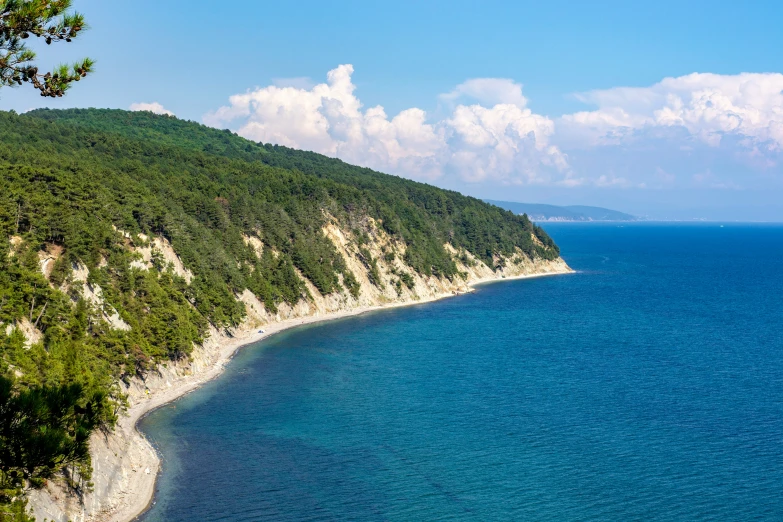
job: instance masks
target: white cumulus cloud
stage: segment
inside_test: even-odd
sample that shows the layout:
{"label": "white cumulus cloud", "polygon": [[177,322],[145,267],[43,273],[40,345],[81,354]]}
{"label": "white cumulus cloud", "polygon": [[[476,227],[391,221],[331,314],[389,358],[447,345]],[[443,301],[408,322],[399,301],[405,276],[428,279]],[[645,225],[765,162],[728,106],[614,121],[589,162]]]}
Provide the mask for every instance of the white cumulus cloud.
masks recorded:
{"label": "white cumulus cloud", "polygon": [[745,73],[734,75],[724,75],[705,73],[694,73],[686,76],[666,78],[649,87],[620,87],[583,93],[576,97],[583,102],[597,106],[596,110],[580,112],[563,116],[557,124],[564,140],[572,145],[591,146],[604,144],[614,144],[639,138],[641,131],[648,132],[658,128],[658,138],[668,131],[686,130],[688,135],[712,147],[718,147],[726,136],[740,139],[740,144],[750,149],[760,147],[769,150],[779,150],[783,144],[783,73]]}
{"label": "white cumulus cloud", "polygon": [[[311,150],[386,172],[429,181],[450,177],[469,182],[483,182],[508,185],[524,184],[656,189],[695,185],[718,187],[762,186],[779,177],[779,166],[783,161],[783,73],[747,73],[732,75],[700,73],[664,79],[650,86],[612,88],[577,94],[578,99],[593,108],[553,119],[530,110],[521,84],[504,78],[471,78],[438,97],[438,119],[415,107],[390,116],[382,106],[365,107],[357,95],[352,65],[341,65],[328,72],[326,82],[316,84],[304,77],[277,81],[231,97],[226,105],[204,116],[204,122],[215,127],[227,127],[252,140]],[[711,168],[709,180],[700,176]]]}
{"label": "white cumulus cloud", "polygon": [[[528,109],[521,85],[502,79],[477,79],[467,81],[440,98],[454,105],[451,115],[438,121],[431,121],[423,110],[411,107],[390,118],[382,106],[365,108],[355,93],[352,65],[341,65],[327,73],[327,82],[311,86],[286,82],[259,88],[229,97],[229,104],[204,116],[204,123],[215,127],[230,126],[245,138],[311,150],[340,158],[348,162],[410,177],[431,180],[453,173],[468,181],[496,180],[505,183],[558,182],[569,178],[566,156],[549,141],[554,131],[553,121]],[[486,105],[458,103],[466,98],[475,100]]]}
{"label": "white cumulus cloud", "polygon": [[441,100],[452,102],[464,98],[471,98],[485,103],[494,104],[511,104],[523,108],[527,105],[527,100],[522,93],[522,85],[510,79],[494,78],[478,78],[468,80],[457,86],[451,92],[440,95]]}
{"label": "white cumulus cloud", "polygon": [[731,75],[694,73],[684,76],[667,78],[647,87],[618,87],[579,94],[576,98],[596,109],[565,115],[557,119],[552,142],[568,153],[570,167],[575,174],[598,186],[624,186],[620,181],[613,185],[600,177],[610,173],[629,186],[655,189],[696,186],[734,190],[774,186],[782,181],[780,166],[783,160],[783,73],[746,73]]}
{"label": "white cumulus cloud", "polygon": [[168,110],[161,104],[157,102],[147,103],[142,102],[138,103],[134,103],[129,106],[129,111],[147,111],[152,112],[156,114],[174,116],[174,114],[172,111]]}

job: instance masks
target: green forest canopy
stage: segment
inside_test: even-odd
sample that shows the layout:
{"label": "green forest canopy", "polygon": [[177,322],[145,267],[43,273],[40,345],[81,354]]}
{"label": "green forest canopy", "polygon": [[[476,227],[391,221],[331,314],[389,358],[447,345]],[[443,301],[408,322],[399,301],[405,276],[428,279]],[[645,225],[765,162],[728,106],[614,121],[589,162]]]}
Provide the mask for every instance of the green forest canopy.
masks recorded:
{"label": "green forest canopy", "polygon": [[[0,325],[0,373],[15,383],[5,400],[10,409],[25,390],[70,398],[70,405],[105,413],[90,416],[86,427],[108,426],[122,398],[115,383],[145,373],[161,361],[186,358],[194,344],[202,341],[210,324],[220,328],[238,325],[244,317],[244,306],[234,297],[248,288],[272,310],[282,303],[294,303],[307,294],[296,268],[324,294],[343,289],[357,292],[356,280],[340,254],[322,232],[328,214],[353,231],[372,216],[387,233],[407,245],[403,261],[418,273],[449,278],[459,276],[456,264],[443,245],[448,242],[493,266],[495,256],[510,256],[518,248],[532,258],[556,259],[560,252],[549,236],[526,218],[451,191],[354,166],[319,154],[248,141],[230,132],[147,112],[76,109],[62,111],[38,110],[22,115],[0,112]],[[170,270],[147,271],[134,268],[130,244],[142,246],[141,234],[166,237],[193,275],[190,284]],[[105,300],[131,328],[126,331],[111,328],[81,296],[79,283],[71,280],[71,267],[78,262],[89,268],[89,284],[100,284]],[[43,333],[42,340],[29,347],[19,329],[5,328],[25,317]],[[48,280],[41,272],[38,252],[54,245],[62,252]],[[260,259],[242,237],[255,234],[266,246]],[[11,237],[22,237],[21,246],[11,255]],[[9,444],[0,433],[0,450]]]}

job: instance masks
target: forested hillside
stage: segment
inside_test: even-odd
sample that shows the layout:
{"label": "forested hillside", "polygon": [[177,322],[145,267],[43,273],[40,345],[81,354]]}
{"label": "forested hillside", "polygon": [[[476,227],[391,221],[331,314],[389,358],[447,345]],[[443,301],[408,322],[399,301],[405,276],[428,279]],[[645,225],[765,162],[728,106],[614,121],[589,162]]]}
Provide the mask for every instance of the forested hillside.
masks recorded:
{"label": "forested hillside", "polygon": [[[560,251],[546,234],[527,219],[473,198],[347,164],[317,154],[250,142],[233,134],[167,116],[111,110],[43,111],[24,114],[0,113],[0,374],[0,452],[0,505],[17,498],[20,486],[38,483],[63,470],[77,491],[89,486],[89,456],[85,449],[87,435],[99,426],[109,429],[124,401],[116,383],[146,373],[162,361],[183,359],[203,340],[210,325],[218,329],[238,326],[247,312],[236,296],[249,289],[268,310],[309,298],[303,275],[322,295],[343,291],[356,296],[361,290],[345,259],[322,231],[330,219],[340,224],[362,248],[369,219],[405,248],[384,253],[392,260],[396,256],[414,273],[451,279],[462,277],[454,258],[469,252],[491,267],[519,251],[530,258],[556,259]],[[153,246],[171,246],[183,266],[178,270]],[[156,270],[145,269],[139,252],[146,250]],[[363,256],[368,269],[378,271],[370,253]],[[20,422],[38,422],[21,430]],[[376,273],[374,284],[385,284]],[[398,279],[408,285],[405,272]]]}

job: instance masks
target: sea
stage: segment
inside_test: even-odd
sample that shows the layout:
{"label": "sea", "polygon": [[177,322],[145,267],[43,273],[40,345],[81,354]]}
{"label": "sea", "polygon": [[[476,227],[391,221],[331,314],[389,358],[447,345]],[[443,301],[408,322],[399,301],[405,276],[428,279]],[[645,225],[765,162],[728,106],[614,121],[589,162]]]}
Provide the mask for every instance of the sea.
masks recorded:
{"label": "sea", "polygon": [[141,521],[203,521],[614,520],[783,520],[783,225],[720,223],[556,223],[544,225],[576,274],[495,282],[478,286],[475,292],[432,303],[387,310],[288,330],[240,351],[217,380],[144,418],[139,427],[160,452],[163,464],[154,502]]}

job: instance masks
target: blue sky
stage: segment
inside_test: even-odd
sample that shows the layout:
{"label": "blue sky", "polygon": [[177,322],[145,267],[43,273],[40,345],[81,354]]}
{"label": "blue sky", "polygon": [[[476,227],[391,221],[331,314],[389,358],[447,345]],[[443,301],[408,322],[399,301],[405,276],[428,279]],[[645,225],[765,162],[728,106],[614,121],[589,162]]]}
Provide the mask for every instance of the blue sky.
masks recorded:
{"label": "blue sky", "polygon": [[0,108],[21,111],[40,106],[142,108],[171,111],[179,117],[233,129],[251,139],[282,143],[334,155],[349,161],[483,197],[560,204],[598,204],[657,218],[783,219],[783,154],[783,52],[783,7],[773,2],[382,2],[139,1],[129,2],[74,0],[75,7],[86,15],[92,28],[73,44],[42,49],[42,66],[88,55],[98,60],[96,73],[60,100],[45,100],[24,89],[3,90]]}

